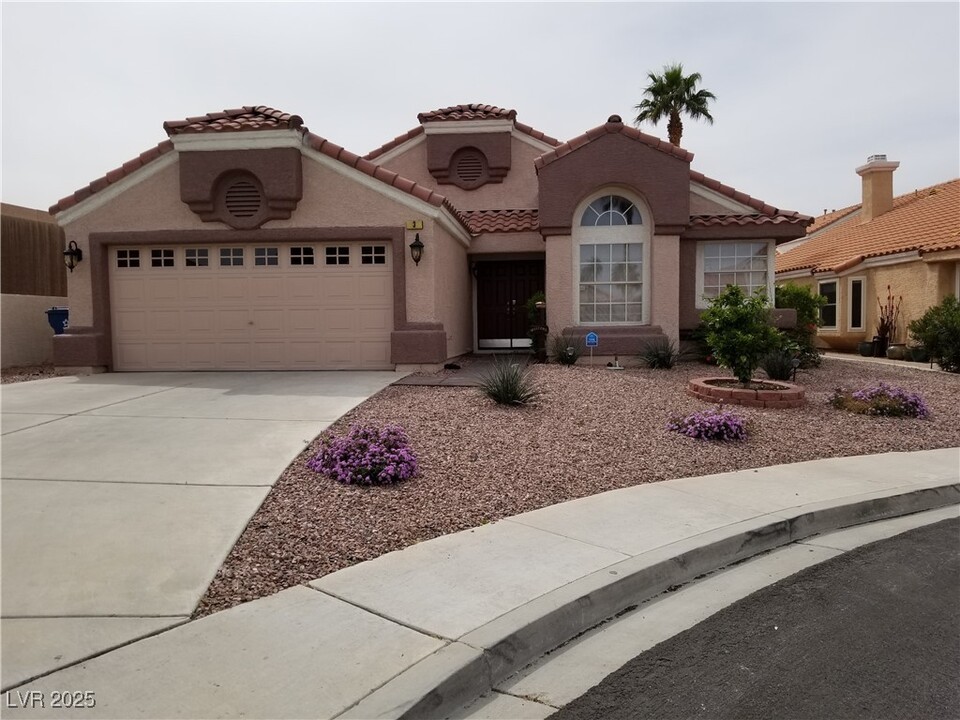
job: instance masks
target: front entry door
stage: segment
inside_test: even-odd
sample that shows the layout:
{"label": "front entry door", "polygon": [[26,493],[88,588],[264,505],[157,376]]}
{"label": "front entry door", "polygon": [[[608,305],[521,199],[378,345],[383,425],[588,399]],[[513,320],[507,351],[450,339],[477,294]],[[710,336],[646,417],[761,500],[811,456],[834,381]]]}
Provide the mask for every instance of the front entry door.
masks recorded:
{"label": "front entry door", "polygon": [[545,264],[543,260],[519,260],[515,261],[482,261],[477,263],[477,324],[479,349],[529,348],[533,343],[528,335],[529,326],[526,303],[531,296],[544,289]]}

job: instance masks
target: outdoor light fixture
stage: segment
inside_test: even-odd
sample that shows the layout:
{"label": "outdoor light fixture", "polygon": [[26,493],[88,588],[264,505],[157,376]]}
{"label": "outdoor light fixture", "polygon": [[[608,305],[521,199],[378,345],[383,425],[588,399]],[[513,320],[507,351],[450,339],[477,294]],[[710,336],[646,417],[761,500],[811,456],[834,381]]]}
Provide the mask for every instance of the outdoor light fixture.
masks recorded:
{"label": "outdoor light fixture", "polygon": [[67,248],[63,253],[66,266],[71,273],[77,265],[83,258],[82,250],[78,247],[76,241],[70,241]]}
{"label": "outdoor light fixture", "polygon": [[419,233],[417,233],[413,242],[409,246],[412,258],[416,265],[418,265],[422,258],[424,246],[423,242],[420,240]]}

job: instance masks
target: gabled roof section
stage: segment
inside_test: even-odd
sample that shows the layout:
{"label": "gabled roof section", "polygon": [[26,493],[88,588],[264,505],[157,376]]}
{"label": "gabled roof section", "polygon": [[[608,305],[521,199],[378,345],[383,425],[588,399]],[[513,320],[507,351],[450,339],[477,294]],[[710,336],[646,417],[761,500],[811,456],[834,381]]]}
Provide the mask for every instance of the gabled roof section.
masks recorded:
{"label": "gabled roof section", "polygon": [[418,114],[418,119],[421,123],[445,121],[476,120],[515,120],[517,111],[513,109],[506,109],[495,106],[475,103],[476,104],[461,104]]}
{"label": "gabled roof section", "polygon": [[694,158],[693,154],[677,146],[623,124],[619,116],[613,115],[605,124],[591,129],[579,136],[560,144],[554,149],[535,159],[534,164],[538,171],[543,167],[588,144],[599,138],[609,134],[621,134],[629,138],[643,143],[655,149],[683,160],[689,162]]}
{"label": "gabled roof section", "polygon": [[819,231],[824,228],[849,216],[860,209],[862,205],[856,204],[839,210],[835,210],[820,216],[815,217],[814,221],[808,229],[807,234],[809,235]]}
{"label": "gabled roof section", "polygon": [[464,215],[471,231],[474,234],[489,233],[505,233],[537,231],[539,227],[539,213],[537,209],[505,209],[501,210],[484,210],[464,211]]}
{"label": "gabled roof section", "polygon": [[777,273],[808,269],[812,272],[839,272],[852,267],[869,258],[911,251],[927,252],[960,249],[960,178],[896,197],[892,209],[867,223],[859,223],[855,218],[848,222],[836,223],[819,231],[816,236],[777,257]]}
{"label": "gabled roof section", "polygon": [[93,181],[86,186],[63,198],[49,208],[49,212],[54,215],[76,205],[94,194],[103,190],[164,155],[174,150],[172,141],[166,140],[135,158],[108,172],[103,176]]}
{"label": "gabled roof section", "polygon": [[740,203],[756,209],[760,214],[774,216],[774,215],[795,216],[802,219],[806,222],[810,222],[812,218],[793,211],[783,211],[762,201],[706,176],[699,172],[691,170],[690,175],[691,181],[699,184],[713,191],[726,196]]}
{"label": "gabled roof section", "polygon": [[291,129],[305,131],[302,117],[261,105],[262,106],[250,106],[178,120],[165,121],[163,127],[169,136],[194,133],[212,133]]}

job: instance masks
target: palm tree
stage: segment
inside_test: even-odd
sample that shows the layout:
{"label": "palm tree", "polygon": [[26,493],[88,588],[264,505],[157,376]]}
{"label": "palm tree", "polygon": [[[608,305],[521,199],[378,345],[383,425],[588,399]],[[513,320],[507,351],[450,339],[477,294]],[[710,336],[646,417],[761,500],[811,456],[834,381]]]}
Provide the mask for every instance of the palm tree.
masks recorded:
{"label": "palm tree", "polygon": [[703,79],[698,72],[684,77],[682,63],[664,66],[662,76],[652,72],[647,73],[650,83],[644,90],[645,97],[635,108],[638,112],[635,121],[635,125],[648,121],[655,124],[665,117],[669,117],[668,128],[669,141],[679,147],[683,129],[681,114],[685,114],[694,119],[704,119],[712,125],[713,119],[708,109],[708,102],[716,99],[714,94],[706,90],[696,90],[696,86]]}

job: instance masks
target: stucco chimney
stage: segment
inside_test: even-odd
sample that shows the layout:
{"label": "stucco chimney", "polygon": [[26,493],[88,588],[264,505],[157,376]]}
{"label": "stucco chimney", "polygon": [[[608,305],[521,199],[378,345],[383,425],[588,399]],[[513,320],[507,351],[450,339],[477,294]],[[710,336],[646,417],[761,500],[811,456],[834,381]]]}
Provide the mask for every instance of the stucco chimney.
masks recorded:
{"label": "stucco chimney", "polygon": [[864,166],[857,167],[856,172],[862,177],[862,200],[861,223],[866,223],[890,210],[893,204],[893,184],[892,179],[893,173],[899,166],[899,162],[893,161],[887,161],[886,155],[871,155]]}

